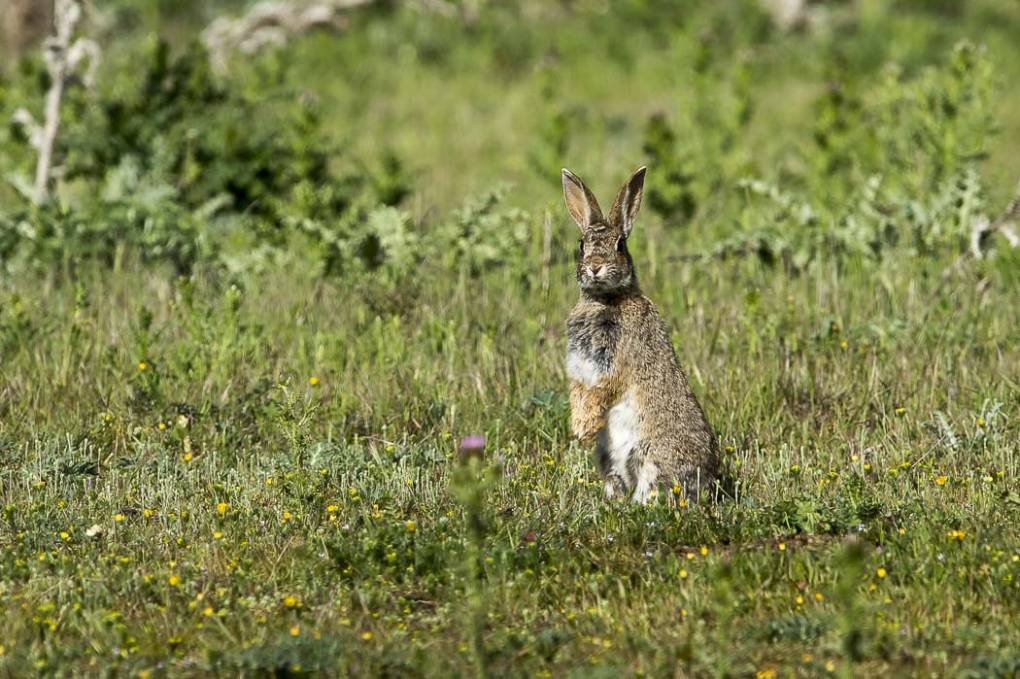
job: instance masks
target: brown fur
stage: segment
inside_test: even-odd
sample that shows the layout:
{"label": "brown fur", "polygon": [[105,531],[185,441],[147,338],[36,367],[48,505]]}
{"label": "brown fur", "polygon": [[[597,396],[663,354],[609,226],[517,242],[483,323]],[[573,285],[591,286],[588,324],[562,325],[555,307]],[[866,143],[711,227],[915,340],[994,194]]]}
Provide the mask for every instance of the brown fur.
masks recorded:
{"label": "brown fur", "polygon": [[594,387],[588,388],[576,381],[570,384],[571,427],[574,434],[582,443],[589,443],[594,440],[599,431],[605,425],[605,416],[609,407],[619,399],[619,390],[615,380],[606,378]]}
{"label": "brown fur", "polygon": [[[643,474],[655,478],[656,485],[679,485],[693,498],[718,478],[718,443],[677,359],[668,331],[652,302],[641,294],[626,242],[640,206],[645,168],[641,168],[621,190],[607,219],[603,217],[593,195],[577,177],[564,170],[564,191],[569,211],[583,232],[578,255],[577,277],[582,292],[568,319],[568,372],[574,371],[570,387],[571,421],[573,433],[583,442],[597,439],[600,465],[607,482],[632,492]],[[606,457],[613,447],[612,436],[607,430],[607,413],[625,398],[632,409],[636,439],[627,456],[625,470]]]}

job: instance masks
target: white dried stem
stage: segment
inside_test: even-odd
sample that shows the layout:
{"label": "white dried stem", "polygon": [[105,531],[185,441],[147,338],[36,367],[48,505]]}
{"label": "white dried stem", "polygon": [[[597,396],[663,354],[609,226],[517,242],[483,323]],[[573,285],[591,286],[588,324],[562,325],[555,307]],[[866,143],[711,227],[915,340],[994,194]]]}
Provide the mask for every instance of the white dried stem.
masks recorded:
{"label": "white dried stem", "polygon": [[349,23],[346,14],[355,9],[375,3],[378,0],[324,0],[312,3],[288,2],[276,0],[268,0],[257,4],[243,16],[233,19],[222,17],[212,22],[203,33],[203,41],[208,49],[213,67],[219,71],[225,70],[229,54],[236,51],[246,54],[254,54],[269,46],[283,45],[294,37],[319,29],[339,31],[345,29]]}
{"label": "white dried stem", "polygon": [[82,74],[82,82],[87,88],[91,88],[95,81],[95,76],[101,56],[100,46],[94,41],[84,38],[79,38],[71,47],[68,52],[68,68],[70,72],[79,71],[83,62],[87,61],[87,65]]}
{"label": "white dried stem", "polygon": [[31,117],[22,116],[23,125],[30,120],[32,124],[26,126],[33,144],[39,153],[33,191],[33,203],[42,204],[48,199],[50,182],[53,175],[53,157],[60,124],[60,106],[70,78],[87,58],[89,65],[84,77],[85,82],[92,82],[99,55],[99,47],[91,41],[83,40],[73,41],[75,30],[82,17],[82,8],[78,0],[55,0],[55,33],[44,43],[44,56],[51,83],[46,96],[43,123],[40,129]]}
{"label": "white dried stem", "polygon": [[971,252],[975,259],[983,259],[985,246],[991,236],[997,233],[1002,235],[1011,248],[1020,247],[1020,238],[1013,227],[1020,218],[1020,187],[1018,193],[999,217],[992,223],[985,214],[979,215],[972,223],[970,240]]}
{"label": "white dried stem", "polygon": [[764,9],[771,15],[774,22],[781,30],[790,30],[796,27],[804,21],[805,13],[807,4],[806,0],[762,0],[761,3]]}
{"label": "white dried stem", "polygon": [[17,126],[21,128],[28,139],[30,145],[37,150],[40,148],[42,141],[42,128],[35,120],[31,113],[26,108],[17,108],[12,116],[12,122]]}

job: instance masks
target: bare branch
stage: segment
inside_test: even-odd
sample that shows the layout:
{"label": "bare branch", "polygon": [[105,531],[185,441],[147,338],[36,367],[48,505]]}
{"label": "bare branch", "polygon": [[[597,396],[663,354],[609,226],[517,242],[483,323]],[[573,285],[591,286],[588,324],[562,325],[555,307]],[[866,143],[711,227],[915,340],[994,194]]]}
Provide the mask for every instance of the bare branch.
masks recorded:
{"label": "bare branch", "polygon": [[992,223],[986,214],[979,215],[972,223],[971,228],[970,246],[971,252],[975,259],[982,259],[984,255],[984,249],[991,236],[997,233],[1001,234],[1012,248],[1020,247],[1020,239],[1014,227],[1020,216],[1020,186],[1018,186],[1017,194],[998,218]]}
{"label": "bare branch", "polygon": [[372,4],[378,0],[324,0],[310,4],[275,0],[266,0],[255,5],[247,14],[235,19],[221,17],[212,22],[203,33],[203,41],[210,53],[210,58],[214,68],[220,71],[225,71],[228,55],[235,50],[244,54],[254,54],[269,46],[280,46],[296,36],[320,29],[339,31],[344,30],[350,22],[345,15],[352,10]]}
{"label": "bare branch", "polygon": [[79,0],[55,0],[55,33],[44,42],[44,59],[50,76],[51,84],[46,96],[43,122],[41,127],[27,111],[20,109],[15,113],[14,120],[25,128],[32,144],[39,152],[32,198],[35,204],[42,204],[49,198],[50,182],[54,174],[53,160],[60,123],[60,108],[65,90],[74,74],[87,59],[89,65],[82,79],[87,83],[92,82],[100,53],[99,47],[93,41],[82,39],[74,41],[74,33],[82,17],[82,9]]}

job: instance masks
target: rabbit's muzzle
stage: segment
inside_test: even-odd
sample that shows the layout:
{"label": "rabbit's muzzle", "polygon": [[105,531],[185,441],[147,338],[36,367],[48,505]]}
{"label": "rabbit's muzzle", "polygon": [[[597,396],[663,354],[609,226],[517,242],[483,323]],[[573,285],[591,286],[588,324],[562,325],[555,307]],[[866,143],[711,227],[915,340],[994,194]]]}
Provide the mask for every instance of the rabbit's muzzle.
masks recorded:
{"label": "rabbit's muzzle", "polygon": [[609,291],[630,285],[632,278],[626,269],[609,263],[597,263],[584,263],[579,267],[578,276],[578,282],[581,288],[587,291]]}

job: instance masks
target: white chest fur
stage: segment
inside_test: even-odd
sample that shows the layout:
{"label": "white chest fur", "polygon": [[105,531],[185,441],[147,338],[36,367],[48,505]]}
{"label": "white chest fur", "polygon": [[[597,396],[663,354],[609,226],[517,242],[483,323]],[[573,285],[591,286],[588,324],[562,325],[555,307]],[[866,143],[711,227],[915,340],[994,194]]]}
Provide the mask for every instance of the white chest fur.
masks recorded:
{"label": "white chest fur", "polygon": [[628,479],[627,462],[633,450],[639,439],[639,425],[637,413],[632,396],[628,393],[607,412],[606,427],[599,443],[605,447],[604,451],[609,461],[609,471],[624,480]]}
{"label": "white chest fur", "polygon": [[595,362],[581,352],[574,350],[570,350],[567,355],[566,362],[566,368],[569,379],[582,383],[587,387],[591,387],[598,383],[603,374]]}

